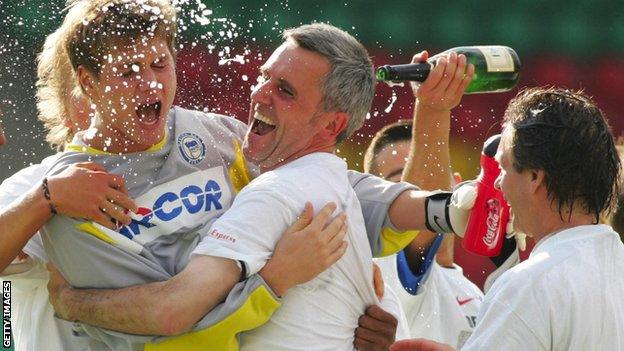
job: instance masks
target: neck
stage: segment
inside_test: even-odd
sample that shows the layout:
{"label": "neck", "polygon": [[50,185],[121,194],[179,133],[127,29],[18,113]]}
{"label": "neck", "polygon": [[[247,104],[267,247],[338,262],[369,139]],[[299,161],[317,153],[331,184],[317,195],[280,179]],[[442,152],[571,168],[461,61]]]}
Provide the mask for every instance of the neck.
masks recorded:
{"label": "neck", "polygon": [[110,153],[121,154],[138,152],[148,150],[153,145],[146,145],[137,143],[129,140],[121,133],[109,127],[92,126],[86,130],[82,137],[83,142],[92,148]]}
{"label": "neck", "polygon": [[547,216],[539,216],[536,219],[540,224],[531,236],[534,238],[535,242],[538,242],[545,237],[551,234],[555,233],[578,226],[596,224],[595,217],[596,216],[578,211],[573,211],[571,215],[568,211],[560,215],[558,211],[555,212],[551,211]]}
{"label": "neck", "polygon": [[331,145],[313,145],[303,150],[294,153],[290,156],[285,159],[278,162],[274,164],[267,166],[260,164],[259,166],[262,173],[270,171],[285,165],[307,155],[318,152],[335,153],[335,144]]}

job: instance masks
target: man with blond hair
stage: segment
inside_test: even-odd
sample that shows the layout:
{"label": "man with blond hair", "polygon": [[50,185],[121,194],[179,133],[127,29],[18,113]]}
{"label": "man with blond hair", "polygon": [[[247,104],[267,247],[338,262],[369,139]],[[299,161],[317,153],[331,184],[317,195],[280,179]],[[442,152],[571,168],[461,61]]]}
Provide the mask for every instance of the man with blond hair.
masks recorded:
{"label": "man with blond hair", "polygon": [[[54,317],[47,290],[48,274],[45,266],[48,261],[38,230],[52,216],[43,190],[41,181],[45,172],[59,157],[58,153],[45,159],[40,163],[25,168],[3,181],[0,188],[0,269],[2,280],[11,280],[13,293],[13,307],[12,325],[16,349],[20,351],[51,350],[84,350],[88,344],[88,339],[72,333],[72,324]],[[44,124],[47,131],[46,139],[50,145],[61,151],[77,131],[88,129],[90,121],[88,102],[76,88],[75,76],[57,30],[47,37],[37,62],[37,78],[38,117]],[[101,212],[84,205],[91,202],[97,207],[106,205],[106,193],[115,193],[124,208],[134,208],[131,202],[126,196],[122,179],[104,173],[102,167],[92,163],[73,165],[60,174],[47,179],[47,186],[54,191],[55,211],[66,215],[93,219],[103,225],[111,225],[110,218],[103,216]],[[129,222],[130,218],[125,215],[114,217],[121,222]]]}

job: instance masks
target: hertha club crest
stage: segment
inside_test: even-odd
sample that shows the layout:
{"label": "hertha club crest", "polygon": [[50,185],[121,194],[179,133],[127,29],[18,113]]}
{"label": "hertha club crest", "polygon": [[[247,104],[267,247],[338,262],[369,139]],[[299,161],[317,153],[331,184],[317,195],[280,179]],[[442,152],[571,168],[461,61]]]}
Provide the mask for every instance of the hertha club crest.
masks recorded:
{"label": "hertha club crest", "polygon": [[188,133],[183,133],[178,136],[177,141],[178,148],[183,159],[193,166],[199,163],[205,158],[206,152],[206,148],[201,138],[195,134],[187,132]]}

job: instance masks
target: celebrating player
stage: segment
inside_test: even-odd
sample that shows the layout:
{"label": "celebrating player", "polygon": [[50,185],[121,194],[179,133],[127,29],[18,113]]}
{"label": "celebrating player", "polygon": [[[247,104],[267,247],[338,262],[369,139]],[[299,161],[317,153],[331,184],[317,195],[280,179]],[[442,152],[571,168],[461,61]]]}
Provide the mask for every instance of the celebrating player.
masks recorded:
{"label": "celebrating player", "polygon": [[[505,113],[505,126],[497,157],[502,172],[496,182],[514,211],[514,226],[534,238],[537,243],[529,258],[503,274],[487,293],[474,332],[462,350],[488,350],[493,349],[516,350],[616,350],[624,348],[624,304],[620,296],[624,288],[624,244],[610,226],[598,224],[600,214],[611,210],[618,194],[621,165],[607,122],[598,108],[585,94],[566,90],[534,88],[524,91],[511,101]],[[392,350],[448,350],[453,348],[424,340],[398,342]]]}

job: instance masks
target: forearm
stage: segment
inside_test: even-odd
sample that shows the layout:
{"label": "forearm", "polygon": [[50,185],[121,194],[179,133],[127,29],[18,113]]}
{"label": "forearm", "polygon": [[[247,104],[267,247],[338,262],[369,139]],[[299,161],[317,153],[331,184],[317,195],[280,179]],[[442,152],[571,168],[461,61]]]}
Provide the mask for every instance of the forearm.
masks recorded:
{"label": "forearm", "polygon": [[164,306],[170,306],[170,302],[166,300],[154,302],[152,298],[159,296],[165,286],[164,282],[160,282],[121,289],[77,289],[71,288],[63,290],[58,296],[58,303],[53,302],[58,315],[65,319],[72,321],[78,321],[95,326],[132,334],[157,335],[164,334],[159,314]]}
{"label": "forearm", "polygon": [[[450,118],[450,110],[431,108],[415,101],[414,117],[410,153],[401,179],[418,186],[423,189],[435,190],[439,189],[446,190],[450,189],[451,183],[450,153],[449,148]],[[426,253],[438,234],[424,229],[405,249],[406,257],[409,264],[413,271],[418,271]],[[442,257],[445,266],[449,265],[449,259]],[[452,264],[452,254],[450,260]]]}
{"label": "forearm", "polygon": [[414,190],[405,190],[392,202],[388,211],[388,215],[393,224],[399,231],[416,230],[427,230],[425,214],[425,207],[426,197],[432,193],[428,191]]}
{"label": "forearm", "polygon": [[58,294],[51,293],[51,299],[58,313],[65,319],[78,321],[100,327],[132,334],[157,335],[176,335],[191,330],[192,326],[224,298],[238,280],[240,271],[235,262],[231,260],[206,256],[201,256],[192,260],[183,272],[164,282],[157,282],[119,289],[64,289]]}
{"label": "forearm", "polygon": [[7,267],[18,255],[22,250],[28,241],[52,216],[49,205],[43,194],[41,187],[34,187],[23,196],[13,202],[2,210],[0,214],[0,271],[4,271]]}
{"label": "forearm", "polygon": [[430,108],[416,101],[415,106],[410,153],[401,179],[426,190],[449,190],[451,183],[450,153],[449,148],[450,116],[450,110]]}

